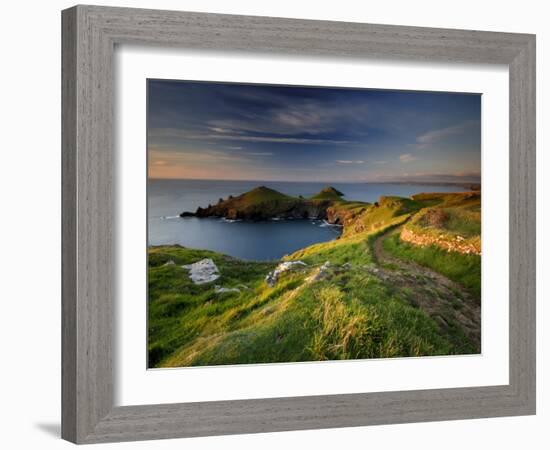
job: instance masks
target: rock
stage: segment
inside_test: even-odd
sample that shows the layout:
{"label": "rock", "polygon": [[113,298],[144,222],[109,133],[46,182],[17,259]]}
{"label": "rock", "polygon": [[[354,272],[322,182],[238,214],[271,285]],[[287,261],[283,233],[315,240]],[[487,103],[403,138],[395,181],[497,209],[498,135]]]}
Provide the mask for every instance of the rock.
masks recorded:
{"label": "rock", "polygon": [[189,276],[193,283],[200,285],[214,281],[220,277],[219,271],[212,259],[207,258],[191,264],[185,265],[180,266],[185,269],[189,270]]}
{"label": "rock", "polygon": [[222,293],[231,293],[235,292],[236,293],[240,293],[240,289],[236,288],[228,288],[222,287],[217,285],[216,287],[215,285],[215,293],[219,294]]}
{"label": "rock", "polygon": [[275,269],[275,270],[269,273],[268,274],[265,279],[266,283],[272,288],[277,282],[281,273],[287,272],[297,266],[307,266],[307,264],[301,261],[286,261],[279,264]]}
{"label": "rock", "polygon": [[172,260],[167,261],[164,265],[163,263],[163,266],[168,266],[175,265],[175,262]]}
{"label": "rock", "polygon": [[195,215],[195,213],[187,211],[185,211],[180,214],[180,217],[184,218],[187,217],[194,217]]}
{"label": "rock", "polygon": [[332,266],[330,262],[331,261],[326,261],[321,267],[308,278],[308,281],[314,282],[319,281],[325,279],[330,275],[329,271]]}
{"label": "rock", "polygon": [[352,264],[348,262],[347,262],[342,265],[342,268],[347,270],[352,268]]}

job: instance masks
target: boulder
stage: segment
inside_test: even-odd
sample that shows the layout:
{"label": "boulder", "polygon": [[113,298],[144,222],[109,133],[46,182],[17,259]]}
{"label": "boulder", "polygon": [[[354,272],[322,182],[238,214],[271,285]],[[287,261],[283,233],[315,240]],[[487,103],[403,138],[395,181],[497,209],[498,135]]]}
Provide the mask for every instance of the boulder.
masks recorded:
{"label": "boulder", "polygon": [[307,266],[307,264],[301,261],[286,261],[281,263],[276,267],[274,271],[270,272],[266,277],[265,280],[268,285],[272,287],[276,284],[281,274],[290,270],[298,266]]}
{"label": "boulder", "polygon": [[209,258],[204,259],[199,261],[192,264],[184,265],[180,266],[183,268],[189,270],[189,276],[193,283],[198,285],[208,283],[214,281],[220,277],[219,271],[213,260]]}

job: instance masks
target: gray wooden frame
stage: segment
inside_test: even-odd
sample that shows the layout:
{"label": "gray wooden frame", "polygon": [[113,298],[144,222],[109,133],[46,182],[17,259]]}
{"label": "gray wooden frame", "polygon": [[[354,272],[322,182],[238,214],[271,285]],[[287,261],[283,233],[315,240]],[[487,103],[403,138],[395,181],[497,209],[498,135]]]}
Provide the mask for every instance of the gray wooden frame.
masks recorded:
{"label": "gray wooden frame", "polygon": [[[62,438],[78,443],[84,443],[263,432],[534,414],[535,410],[535,39],[534,35],[241,16],[88,6],[76,6],[62,12],[62,175],[63,238],[62,253]],[[370,57],[427,61],[505,64],[509,67],[510,97],[510,379],[508,385],[498,386],[212,402],[114,407],[112,355],[114,298],[113,225],[113,160],[113,54],[115,45],[128,43],[203,49],[356,58]]]}

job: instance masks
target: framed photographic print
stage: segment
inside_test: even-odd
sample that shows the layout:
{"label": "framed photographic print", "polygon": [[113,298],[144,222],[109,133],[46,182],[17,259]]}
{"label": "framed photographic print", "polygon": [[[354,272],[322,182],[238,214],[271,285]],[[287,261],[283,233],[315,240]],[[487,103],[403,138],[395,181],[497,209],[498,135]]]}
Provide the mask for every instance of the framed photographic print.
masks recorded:
{"label": "framed photographic print", "polygon": [[63,12],[63,438],[79,443],[199,436],[530,414],[535,413],[535,100],[535,38],[530,35],[87,6],[77,6]]}

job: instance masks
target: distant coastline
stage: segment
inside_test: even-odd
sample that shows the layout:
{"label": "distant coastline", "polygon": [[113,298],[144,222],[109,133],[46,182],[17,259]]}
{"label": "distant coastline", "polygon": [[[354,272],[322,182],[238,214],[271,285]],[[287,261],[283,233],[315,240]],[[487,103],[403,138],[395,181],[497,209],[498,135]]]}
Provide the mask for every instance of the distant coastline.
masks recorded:
{"label": "distant coastline", "polygon": [[261,184],[278,183],[322,184],[324,185],[347,184],[370,184],[374,185],[381,184],[412,185],[410,186],[419,185],[448,186],[481,186],[481,181],[431,181],[414,180],[406,181],[402,180],[398,181],[376,181],[346,180],[318,180],[313,181],[293,180],[244,179],[202,178],[162,178],[148,177],[148,182],[169,181],[199,181],[222,182],[232,182],[255,183]]}
{"label": "distant coastline", "polygon": [[[247,260],[271,260],[312,244],[335,239],[336,230],[321,220],[325,219],[332,225],[341,225],[345,215],[349,217],[351,204],[356,204],[358,210],[379,201],[381,196],[409,198],[413,195],[423,192],[455,192],[468,190],[455,184],[444,186],[440,184],[342,183],[331,184],[335,189],[345,194],[338,202],[336,197],[312,200],[327,184],[318,182],[227,181],[159,179],[150,181],[148,188],[149,216],[148,244],[153,246],[178,244],[185,247],[211,250]],[[227,200],[230,195],[235,198],[262,185],[286,195],[277,196],[272,193],[271,198],[278,197],[280,202],[264,207],[257,203],[263,196],[248,196],[247,201],[232,205],[226,202],[219,204],[220,199]],[[183,212],[192,213],[182,220],[179,215]],[[200,206],[202,210],[199,216],[194,215]],[[200,219],[210,215],[211,220]],[[281,220],[287,217],[295,220]],[[337,203],[330,207],[328,203]]]}

